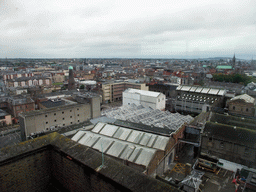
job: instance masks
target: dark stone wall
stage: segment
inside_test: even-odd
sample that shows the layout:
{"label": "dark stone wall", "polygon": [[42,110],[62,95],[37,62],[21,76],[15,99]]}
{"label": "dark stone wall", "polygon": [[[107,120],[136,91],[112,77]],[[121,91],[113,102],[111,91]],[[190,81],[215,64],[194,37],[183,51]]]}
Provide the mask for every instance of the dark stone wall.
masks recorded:
{"label": "dark stone wall", "polygon": [[102,161],[101,159],[102,155],[96,151],[81,145],[63,136],[56,133],[52,133],[47,135],[12,146],[0,149],[0,192],[32,192],[36,191],[41,192],[60,191],[65,192],[104,191],[108,192],[135,191],[145,191],[149,192],[164,191],[181,191],[164,183],[147,176],[106,156],[104,158],[104,166],[101,167]]}
{"label": "dark stone wall", "polygon": [[28,156],[24,156],[18,159],[13,159],[6,162],[1,162],[0,169],[0,192],[11,192],[18,191],[25,192],[23,191],[32,192],[36,191],[43,192],[47,191],[48,185],[50,181],[50,162],[51,156],[50,151],[45,149],[45,150],[34,153]]}

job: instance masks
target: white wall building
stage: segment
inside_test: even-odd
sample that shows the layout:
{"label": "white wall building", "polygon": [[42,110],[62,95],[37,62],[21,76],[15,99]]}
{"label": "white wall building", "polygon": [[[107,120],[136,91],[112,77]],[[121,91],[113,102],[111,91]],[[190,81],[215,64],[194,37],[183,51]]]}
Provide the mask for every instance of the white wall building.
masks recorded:
{"label": "white wall building", "polygon": [[150,107],[153,109],[165,110],[165,107],[166,99],[165,95],[159,92],[147,91],[142,90],[134,89],[129,88],[123,92],[123,105],[129,105],[133,103],[137,105],[141,105],[145,107]]}

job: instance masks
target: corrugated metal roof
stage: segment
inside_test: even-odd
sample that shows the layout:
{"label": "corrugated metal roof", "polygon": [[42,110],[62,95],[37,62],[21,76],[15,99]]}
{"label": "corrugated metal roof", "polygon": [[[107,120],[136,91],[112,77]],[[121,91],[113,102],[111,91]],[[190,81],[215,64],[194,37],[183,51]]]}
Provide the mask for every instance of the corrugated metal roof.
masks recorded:
{"label": "corrugated metal roof", "polygon": [[133,130],[128,128],[115,126],[109,124],[99,123],[90,131],[79,131],[73,136],[72,140],[77,141],[82,144],[97,150],[101,152],[103,148],[103,152],[114,157],[129,161],[141,165],[148,166],[148,165],[154,156],[157,150],[165,150],[167,144],[168,144],[170,137],[162,136],[155,134],[151,133],[147,133],[142,131]]}

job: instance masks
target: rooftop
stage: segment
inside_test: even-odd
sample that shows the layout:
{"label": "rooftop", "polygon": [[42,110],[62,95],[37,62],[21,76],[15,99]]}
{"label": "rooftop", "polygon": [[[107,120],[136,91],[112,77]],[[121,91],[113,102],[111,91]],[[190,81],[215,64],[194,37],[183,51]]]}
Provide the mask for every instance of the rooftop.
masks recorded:
{"label": "rooftop", "polygon": [[244,95],[239,95],[231,99],[231,101],[238,100],[242,100],[246,102],[247,103],[253,103],[254,104],[255,103],[255,99],[252,97],[246,94],[242,94]]}
{"label": "rooftop", "polygon": [[120,126],[113,125],[104,123],[97,123],[94,128],[90,131],[80,131],[71,139],[73,140],[92,148],[109,155],[118,158],[132,162],[136,164],[143,165],[147,167],[155,154],[156,150],[160,150],[164,151],[168,142],[170,139],[170,137],[163,136],[151,133],[147,133],[142,131],[135,130]]}
{"label": "rooftop", "polygon": [[157,97],[161,94],[160,92],[156,92],[150,91],[141,90],[129,88],[130,89],[125,90],[124,92],[128,93],[132,93],[139,94],[144,96]]}
{"label": "rooftop", "polygon": [[[53,187],[60,187],[66,191],[71,191],[74,189],[80,189],[96,191],[100,190],[99,187],[104,186],[104,189],[117,189],[117,191],[146,191],[150,192],[157,191],[179,191],[179,190],[158,180],[151,178],[129,167],[122,164],[107,156],[104,157],[104,166],[102,166],[102,155],[98,152],[71,140],[57,133],[54,133],[44,136],[12,146],[0,149],[0,169],[5,170],[5,174],[0,177],[5,181],[8,180],[8,186],[12,187],[13,191],[28,188],[33,191],[45,189],[45,191],[50,191],[48,188],[50,183],[56,185],[57,180],[58,185]],[[0,182],[0,188],[5,191],[8,190],[7,186],[7,182]],[[26,162],[26,164],[17,164],[18,161]],[[12,166],[12,168],[8,170],[4,169],[8,166]],[[77,176],[74,183],[72,175]],[[18,169],[23,171],[17,171]]]}
{"label": "rooftop", "polygon": [[129,105],[120,107],[108,110],[102,112],[102,115],[114,119],[116,119],[130,122],[142,124],[146,125],[160,128],[164,128],[175,131],[179,129],[183,124],[191,122],[194,118],[188,115],[182,115],[178,113],[172,113],[168,111],[162,111],[157,109],[155,110],[151,108],[147,107],[144,107],[141,105],[138,106],[134,104]]}

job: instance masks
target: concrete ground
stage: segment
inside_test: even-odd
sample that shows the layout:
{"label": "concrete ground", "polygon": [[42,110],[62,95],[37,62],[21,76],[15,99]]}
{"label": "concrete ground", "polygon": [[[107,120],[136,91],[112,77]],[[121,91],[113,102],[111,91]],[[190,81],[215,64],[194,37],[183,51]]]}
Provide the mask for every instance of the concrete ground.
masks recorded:
{"label": "concrete ground", "polygon": [[[235,192],[236,189],[235,184],[232,183],[233,176],[233,172],[222,169],[220,169],[215,173],[200,169],[200,171],[206,172],[202,178],[203,181],[201,186],[200,187],[201,192]],[[192,165],[190,166],[193,166],[196,160],[193,156],[194,156],[193,147],[192,145],[185,145],[181,153],[178,154],[179,157],[177,161],[176,161],[171,165],[170,170],[166,172],[164,176],[166,180],[181,181],[185,178],[185,164],[188,163]]]}

